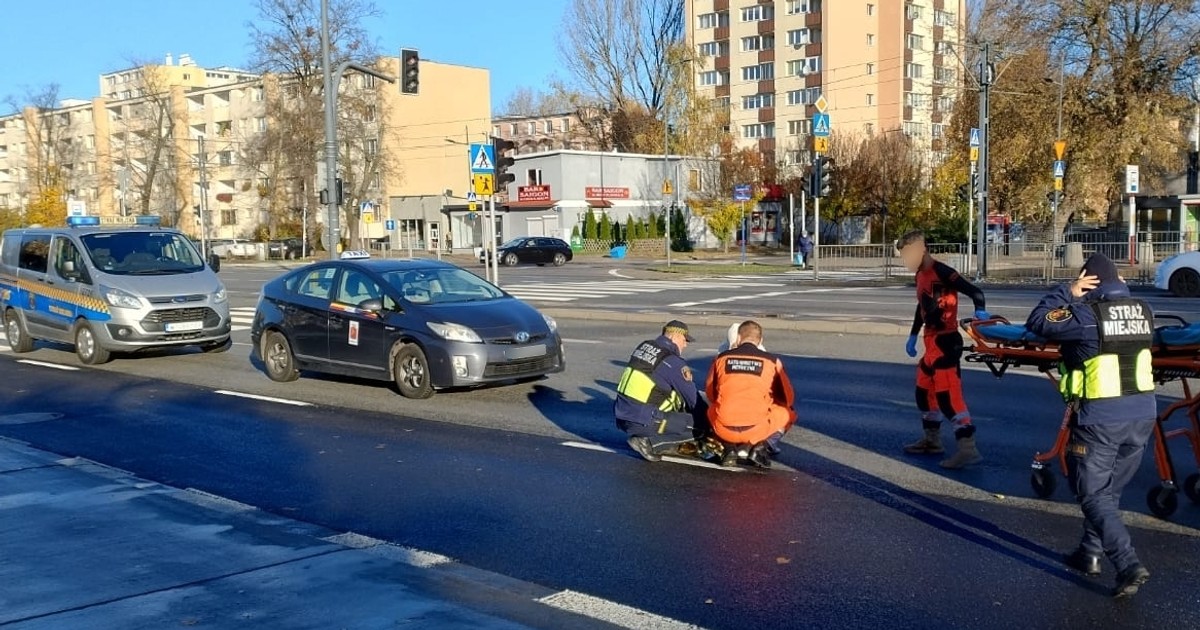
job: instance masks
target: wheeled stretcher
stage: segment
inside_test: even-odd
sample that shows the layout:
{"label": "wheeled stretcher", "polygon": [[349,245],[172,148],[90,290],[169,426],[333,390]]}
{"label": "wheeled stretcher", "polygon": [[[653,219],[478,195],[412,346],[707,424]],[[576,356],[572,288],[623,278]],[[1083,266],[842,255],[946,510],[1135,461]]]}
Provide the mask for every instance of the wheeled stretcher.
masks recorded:
{"label": "wheeled stretcher", "polygon": [[[1200,466],[1200,389],[1194,390],[1190,380],[1200,379],[1200,323],[1192,324],[1174,316],[1158,316],[1175,323],[1156,327],[1152,352],[1155,381],[1161,384],[1178,380],[1183,384],[1183,398],[1164,409],[1157,418],[1152,446],[1156,467],[1161,483],[1148,491],[1147,502],[1152,513],[1161,518],[1169,518],[1177,510],[1179,485],[1167,440],[1182,438],[1188,439],[1198,469]],[[1058,345],[1002,318],[993,318],[988,320],[963,320],[959,323],[971,341],[964,358],[968,362],[985,364],[998,379],[1011,367],[1031,367],[1046,375],[1057,391],[1059,365],[1061,358]],[[1054,493],[1057,478],[1050,466],[1056,461],[1063,474],[1067,474],[1066,453],[1073,407],[1067,406],[1054,443],[1049,451],[1036,453],[1032,465],[1031,484],[1036,495],[1044,499]],[[1188,476],[1182,483],[1183,491],[1193,502],[1200,503],[1200,472]],[[1185,419],[1184,426],[1168,430],[1164,426],[1181,411]]]}

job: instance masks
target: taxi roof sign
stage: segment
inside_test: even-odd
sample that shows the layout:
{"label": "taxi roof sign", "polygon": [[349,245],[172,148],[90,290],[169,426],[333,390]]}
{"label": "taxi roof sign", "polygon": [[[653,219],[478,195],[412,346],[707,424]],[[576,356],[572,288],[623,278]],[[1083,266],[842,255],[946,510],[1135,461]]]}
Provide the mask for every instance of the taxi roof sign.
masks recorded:
{"label": "taxi roof sign", "polygon": [[98,226],[101,224],[99,216],[71,216],[67,218],[67,226],[74,227]]}
{"label": "taxi roof sign", "polygon": [[340,255],[340,259],[345,260],[354,260],[369,259],[371,256],[369,252],[364,250],[346,250]]}

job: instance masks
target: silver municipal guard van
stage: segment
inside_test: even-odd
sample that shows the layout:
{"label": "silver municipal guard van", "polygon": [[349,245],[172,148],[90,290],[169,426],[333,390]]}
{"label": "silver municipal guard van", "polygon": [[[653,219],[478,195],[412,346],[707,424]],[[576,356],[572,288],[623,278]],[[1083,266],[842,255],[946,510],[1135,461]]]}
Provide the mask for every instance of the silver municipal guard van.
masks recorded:
{"label": "silver municipal guard van", "polygon": [[29,352],[37,339],[73,344],[83,364],[100,364],[110,359],[110,353],[195,344],[206,352],[220,352],[229,348],[231,327],[226,288],[189,239],[177,230],[160,228],[153,217],[139,217],[140,225],[128,227],[100,227],[98,217],[71,217],[68,227],[6,230],[0,238],[0,307],[7,341],[13,352]]}

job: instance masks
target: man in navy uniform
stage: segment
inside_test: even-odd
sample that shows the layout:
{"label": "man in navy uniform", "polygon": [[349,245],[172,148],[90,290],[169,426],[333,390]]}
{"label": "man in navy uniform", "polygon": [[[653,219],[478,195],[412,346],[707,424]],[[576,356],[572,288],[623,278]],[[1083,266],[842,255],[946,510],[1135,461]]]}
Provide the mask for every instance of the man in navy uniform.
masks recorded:
{"label": "man in navy uniform", "polygon": [[665,325],[659,338],[641,342],[634,350],[618,384],[614,412],[618,427],[627,433],[629,446],[648,461],[659,461],[662,454],[684,449],[689,455],[697,452],[695,440],[703,435],[707,426],[707,405],[699,396],[692,372],[680,354],[693,339],[686,324],[673,319]]}
{"label": "man in navy uniform", "polygon": [[1106,556],[1118,570],[1114,597],[1131,597],[1150,576],[1138,558],[1119,512],[1121,492],[1136,472],[1155,425],[1157,412],[1150,352],[1153,336],[1153,316],[1147,303],[1133,298],[1112,260],[1100,253],[1090,256],[1077,279],[1046,296],[1029,316],[1027,329],[1060,344],[1064,372],[1060,381],[1060,389],[1074,412],[1067,455],[1069,478],[1084,515],[1084,533],[1078,548],[1064,558],[1068,566],[1092,576],[1101,573],[1100,555]]}

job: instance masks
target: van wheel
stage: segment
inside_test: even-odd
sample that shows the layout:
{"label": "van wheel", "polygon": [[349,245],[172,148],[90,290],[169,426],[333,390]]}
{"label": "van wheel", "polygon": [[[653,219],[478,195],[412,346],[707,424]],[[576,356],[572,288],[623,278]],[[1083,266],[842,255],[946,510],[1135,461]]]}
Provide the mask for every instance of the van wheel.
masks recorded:
{"label": "van wheel", "polygon": [[32,351],[34,346],[33,339],[29,337],[22,324],[18,315],[13,309],[9,309],[5,314],[5,332],[8,344],[14,353],[24,353]]}
{"label": "van wheel", "polygon": [[413,399],[422,399],[429,398],[434,392],[430,378],[428,363],[423,351],[416,344],[408,344],[401,347],[395,356],[393,366],[394,381],[402,396]]}
{"label": "van wheel", "polygon": [[111,357],[110,352],[101,346],[96,334],[88,322],[82,320],[75,326],[74,343],[77,356],[84,365],[98,365],[108,362]]}
{"label": "van wheel", "polygon": [[266,334],[262,341],[261,356],[264,362],[266,373],[271,380],[278,382],[288,382],[295,381],[299,376],[299,370],[295,367],[296,361],[288,340],[283,334],[277,331],[271,331]]}

